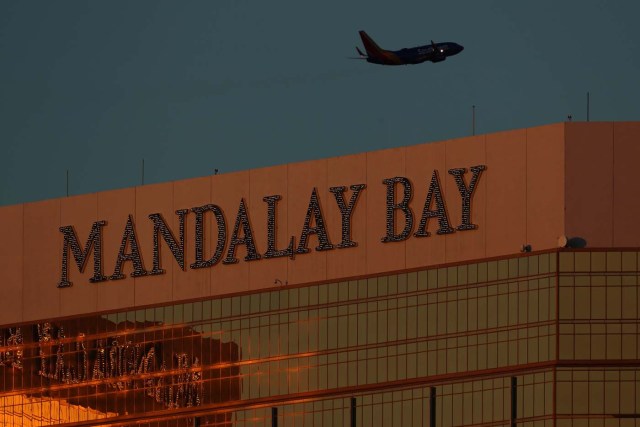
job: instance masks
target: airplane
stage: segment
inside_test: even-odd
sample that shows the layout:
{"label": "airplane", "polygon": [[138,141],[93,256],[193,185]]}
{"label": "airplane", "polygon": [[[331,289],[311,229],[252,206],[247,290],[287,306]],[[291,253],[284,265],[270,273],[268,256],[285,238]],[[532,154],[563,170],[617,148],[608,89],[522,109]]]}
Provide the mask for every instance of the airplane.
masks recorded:
{"label": "airplane", "polygon": [[399,65],[418,64],[426,61],[430,61],[434,63],[443,61],[449,56],[457,55],[465,48],[457,43],[450,42],[434,43],[432,40],[430,45],[419,46],[412,48],[406,48],[396,51],[387,50],[380,48],[370,36],[364,31],[359,31],[360,36],[364,45],[366,51],[365,55],[356,45],[356,49],[360,57],[351,59],[366,59],[367,62],[384,65]]}

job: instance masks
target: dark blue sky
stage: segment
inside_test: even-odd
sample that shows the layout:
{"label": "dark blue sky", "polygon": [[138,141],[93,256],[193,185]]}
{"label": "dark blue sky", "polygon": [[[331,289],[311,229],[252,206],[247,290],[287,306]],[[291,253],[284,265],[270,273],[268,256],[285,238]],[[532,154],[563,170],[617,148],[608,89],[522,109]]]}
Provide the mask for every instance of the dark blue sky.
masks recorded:
{"label": "dark blue sky", "polygon": [[[306,2],[287,0],[272,2],[238,0],[178,1],[39,1],[3,0],[0,6],[0,205],[64,196],[66,169],[71,170],[70,194],[79,194],[140,184],[140,160],[145,159],[145,182],[152,183],[231,171],[464,136],[471,133],[471,105],[477,105],[477,133],[483,133],[562,121],[571,113],[576,121],[586,119],[586,91],[591,91],[591,120],[640,120],[640,1],[602,1],[418,1],[392,2],[379,0]],[[466,47],[464,52],[441,63],[388,68],[346,58],[355,55],[359,29],[365,29],[383,48],[396,49],[439,41],[455,41]]]}

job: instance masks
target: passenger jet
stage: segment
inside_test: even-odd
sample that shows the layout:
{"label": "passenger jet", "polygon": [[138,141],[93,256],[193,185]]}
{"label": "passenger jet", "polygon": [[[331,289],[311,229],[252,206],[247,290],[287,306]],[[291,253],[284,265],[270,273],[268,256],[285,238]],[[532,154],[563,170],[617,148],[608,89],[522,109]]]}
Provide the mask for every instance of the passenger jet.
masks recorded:
{"label": "passenger jet", "polygon": [[457,43],[449,42],[435,43],[431,40],[431,44],[412,48],[406,48],[396,51],[385,50],[381,48],[367,35],[365,31],[359,31],[363,43],[366,51],[365,55],[357,46],[356,49],[360,57],[356,59],[366,59],[367,62],[384,65],[399,65],[418,64],[426,61],[430,61],[434,63],[443,61],[449,56],[457,55],[465,48]]}

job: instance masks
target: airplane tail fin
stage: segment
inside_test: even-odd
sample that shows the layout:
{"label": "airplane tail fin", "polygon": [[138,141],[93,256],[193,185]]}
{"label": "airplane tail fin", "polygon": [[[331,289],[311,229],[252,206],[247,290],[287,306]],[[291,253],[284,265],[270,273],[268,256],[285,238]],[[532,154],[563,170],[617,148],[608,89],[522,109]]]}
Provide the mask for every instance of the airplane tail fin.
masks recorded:
{"label": "airplane tail fin", "polygon": [[365,31],[359,31],[359,33],[367,53],[371,57],[378,57],[383,54],[384,50],[379,47],[367,34]]}

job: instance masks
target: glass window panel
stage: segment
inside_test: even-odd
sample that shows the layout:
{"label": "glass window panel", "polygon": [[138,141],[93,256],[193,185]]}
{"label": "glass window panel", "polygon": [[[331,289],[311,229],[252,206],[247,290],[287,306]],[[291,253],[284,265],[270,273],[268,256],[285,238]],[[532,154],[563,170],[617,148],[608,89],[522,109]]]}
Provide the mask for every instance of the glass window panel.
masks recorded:
{"label": "glass window panel", "polygon": [[498,276],[497,279],[501,280],[509,278],[509,263],[513,260],[498,260],[497,263],[498,273],[497,271]]}
{"label": "glass window panel", "polygon": [[517,258],[512,258],[508,260],[508,277],[512,279],[518,277],[519,273],[519,259]]}
{"label": "glass window panel", "polygon": [[530,256],[525,256],[527,257],[520,257],[518,260],[518,277],[527,276],[528,272],[528,264]]}
{"label": "glass window panel", "polygon": [[309,302],[309,292],[308,287],[303,287],[299,289],[299,293],[298,302],[299,306],[303,307],[308,306]]}
{"label": "glass window panel", "polygon": [[606,289],[603,287],[591,287],[591,317],[594,319],[604,319],[606,316],[606,305],[605,307],[606,299]]}
{"label": "glass window panel", "polygon": [[188,303],[183,305],[183,321],[186,323],[192,322],[194,320],[193,317],[193,305],[192,303]]}
{"label": "glass window panel", "polygon": [[541,254],[539,257],[539,273],[542,274],[548,273],[550,272],[549,263],[549,254]]}
{"label": "glass window panel", "polygon": [[608,251],[606,254],[606,267],[607,271],[621,271],[622,267],[622,256],[621,252]]}
{"label": "glass window panel", "polygon": [[576,252],[574,255],[574,264],[575,262],[574,268],[576,272],[585,272],[590,271],[591,258],[591,254],[588,252]]}
{"label": "glass window panel", "polygon": [[517,291],[514,291],[514,284],[517,288],[517,284],[513,283],[509,285],[509,289],[507,297],[508,301],[508,319],[507,321],[509,325],[516,325],[518,322],[518,312],[519,304]]}
{"label": "glass window panel", "polygon": [[212,317],[212,301],[210,300],[206,300],[202,302],[202,320],[210,320]]}
{"label": "glass window panel", "polygon": [[427,280],[427,285],[429,289],[436,289],[438,286],[438,270],[436,269],[432,269],[427,271],[428,281]]}
{"label": "glass window panel", "polygon": [[368,290],[368,281],[366,280],[358,280],[358,299],[365,299],[367,298]]}
{"label": "glass window panel", "polygon": [[621,258],[622,256],[621,263],[622,271],[637,271],[637,252],[626,251],[621,253]]}
{"label": "glass window panel", "polygon": [[325,285],[320,285],[318,289],[318,299],[317,303],[320,304],[326,304],[328,301],[328,285],[324,284]]}
{"label": "glass window panel", "polygon": [[571,272],[575,271],[574,264],[574,253],[572,252],[560,252],[559,255],[560,268],[560,272]]}
{"label": "glass window panel", "polygon": [[474,284],[478,282],[479,280],[478,264],[471,264],[467,266],[468,283],[470,284]]}
{"label": "glass window panel", "polygon": [[537,256],[530,256],[526,259],[528,259],[528,274],[530,275],[534,275],[538,274],[539,264],[539,257]]}
{"label": "glass window panel", "polygon": [[418,290],[427,290],[428,288],[428,271],[424,270],[417,273],[417,286]]}
{"label": "glass window panel", "polygon": [[319,294],[319,286],[310,286],[312,287],[308,288],[309,293],[308,298],[308,304],[311,305],[316,305],[318,304]]}
{"label": "glass window panel", "polygon": [[347,345],[352,346],[358,345],[358,315],[354,314],[348,315],[348,328],[347,333],[348,331]]}
{"label": "glass window panel", "polygon": [[349,298],[349,282],[341,282],[340,281],[338,290],[339,300],[342,301],[347,301]]}
{"label": "glass window panel", "polygon": [[386,277],[379,277],[377,280],[377,288],[378,286],[377,295],[380,296],[386,296],[388,293],[388,286],[389,278],[385,276]]}
{"label": "glass window panel", "polygon": [[240,297],[240,313],[244,315],[250,314],[251,312],[251,298],[249,295],[245,295]]}
{"label": "glass window panel", "polygon": [[353,280],[349,281],[349,298],[350,300],[354,300],[358,299],[358,281],[356,280]]}
{"label": "glass window panel", "polygon": [[407,292],[408,281],[407,274],[399,274],[395,277],[397,277],[397,293],[399,294],[403,294]]}
{"label": "glass window panel", "polygon": [[447,285],[447,269],[445,268],[441,268],[437,269],[437,284],[438,288],[446,287]]}
{"label": "glass window panel", "polygon": [[[251,294],[250,299],[250,313],[256,313],[260,312],[260,294]],[[233,300],[233,311],[234,315],[240,315],[240,298],[236,296]],[[294,290],[290,290],[290,301],[291,299],[291,292]],[[296,291],[297,294],[297,290]]]}
{"label": "glass window panel", "polygon": [[319,295],[320,297],[320,303],[333,303],[338,301],[339,299],[338,286],[340,285],[337,283],[332,283],[321,286]]}
{"label": "glass window panel", "polygon": [[447,282],[448,286],[457,286],[458,284],[458,267],[450,267],[448,268],[447,269]]}
{"label": "glass window panel", "polygon": [[417,291],[418,287],[418,282],[417,272],[412,272],[407,274],[407,292],[413,292]]}
{"label": "glass window panel", "polygon": [[591,271],[595,271],[599,272],[607,270],[606,269],[606,253],[604,252],[591,252]]}
{"label": "glass window panel", "polygon": [[[289,293],[289,298],[288,302],[290,308],[297,308],[299,305],[299,289],[290,289],[288,293]],[[252,311],[256,308],[253,308],[259,306],[259,302],[254,302],[252,299]]]}

